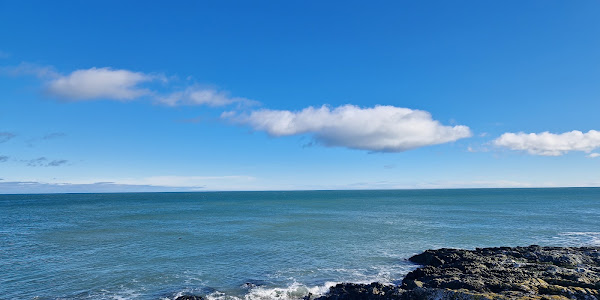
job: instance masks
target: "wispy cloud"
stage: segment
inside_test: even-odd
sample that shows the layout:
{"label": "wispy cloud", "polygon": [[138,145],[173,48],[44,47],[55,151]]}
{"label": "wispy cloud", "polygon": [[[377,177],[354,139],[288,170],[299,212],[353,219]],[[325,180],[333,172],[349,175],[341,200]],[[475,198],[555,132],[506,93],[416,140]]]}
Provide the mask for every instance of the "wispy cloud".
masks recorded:
{"label": "wispy cloud", "polygon": [[591,153],[586,156],[589,158],[595,158],[600,157],[600,153]]}
{"label": "wispy cloud", "polygon": [[468,137],[472,135],[469,127],[461,125],[453,126],[444,126],[439,121],[433,120],[429,112],[391,106],[377,106],[370,108],[362,108],[352,105],[345,105],[334,108],[324,106],[317,108],[309,107],[297,112],[282,110],[275,110],[263,109],[240,115],[232,112],[226,112],[222,114],[222,118],[238,123],[251,126],[254,130],[263,131],[274,137],[308,134],[312,136],[316,142],[329,147],[342,147],[379,152],[400,152],[426,146],[451,142]]}
{"label": "wispy cloud", "polygon": [[2,155],[1,157],[0,155],[0,162],[4,162],[8,161],[9,157],[10,156],[6,156]]}
{"label": "wispy cloud", "polygon": [[156,98],[159,103],[169,106],[192,105],[204,105],[214,107],[220,107],[235,104],[242,106],[248,106],[257,105],[259,102],[248,99],[239,97],[231,97],[229,93],[225,91],[221,91],[213,88],[203,88],[199,86],[191,86],[182,91],[177,91],[165,96],[160,96]]}
{"label": "wispy cloud", "polygon": [[68,161],[63,159],[59,160],[50,160],[45,157],[40,157],[35,159],[23,160],[23,161],[27,166],[34,167],[55,167],[63,165],[68,163]]}
{"label": "wispy cloud", "polygon": [[56,132],[52,133],[49,133],[43,136],[42,139],[45,140],[54,139],[64,137],[66,136],[66,134],[62,132]]}
{"label": "wispy cloud", "polygon": [[[543,187],[556,187],[557,185],[550,183],[535,183],[500,179],[495,180],[466,180],[462,181],[458,180],[453,181],[451,180],[413,181],[370,181],[356,182],[347,184],[325,185],[311,185],[305,189],[333,189],[337,190],[384,189],[445,189],[468,188],[520,188]],[[573,185],[574,186],[590,186],[589,184]]]}
{"label": "wispy cloud", "polygon": [[551,156],[558,156],[563,155],[571,151],[580,151],[589,153],[600,146],[600,131],[591,130],[586,133],[576,130],[559,134],[547,132],[537,133],[505,133],[492,142],[497,146],[504,147],[512,150],[525,151],[530,154],[534,155]]}
{"label": "wispy cloud", "polygon": [[53,67],[49,66],[42,66],[35,64],[24,62],[14,67],[2,67],[0,70],[2,73],[11,76],[34,76],[38,78],[43,80],[47,80],[60,77],[61,76]]}
{"label": "wispy cloud", "polygon": [[466,150],[467,150],[467,152],[475,153],[482,152],[488,152],[491,150],[486,146],[490,143],[487,143],[483,145],[478,145],[474,147],[472,146],[468,146]]}
{"label": "wispy cloud", "polygon": [[244,181],[253,181],[255,178],[251,176],[232,175],[230,176],[155,176],[140,178],[123,178],[115,180],[114,181],[120,184],[137,185],[163,186],[168,187],[204,187],[209,183],[219,181],[223,182]]}
{"label": "wispy cloud", "polygon": [[0,132],[0,143],[4,143],[10,140],[16,136],[14,133],[8,132]]}
{"label": "wispy cloud", "polygon": [[47,166],[58,166],[63,165],[67,163],[68,163],[68,161],[63,159],[64,160],[53,160],[47,163]]}
{"label": "wispy cloud", "polygon": [[66,134],[61,132],[52,132],[54,133],[49,133],[44,135],[41,137],[36,137],[28,139],[26,141],[27,146],[32,147],[34,147],[38,142],[52,140],[61,138],[66,136]]}
{"label": "wispy cloud", "polygon": [[47,159],[44,157],[39,157],[39,158],[27,160],[22,161],[25,162],[27,165],[28,166],[32,167],[43,166],[47,163]]}

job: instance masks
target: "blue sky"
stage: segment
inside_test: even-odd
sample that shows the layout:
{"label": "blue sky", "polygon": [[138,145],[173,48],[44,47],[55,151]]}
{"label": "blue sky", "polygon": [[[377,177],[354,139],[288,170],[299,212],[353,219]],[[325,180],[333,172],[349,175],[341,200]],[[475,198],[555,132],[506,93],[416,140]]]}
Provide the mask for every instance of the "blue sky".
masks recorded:
{"label": "blue sky", "polygon": [[600,186],[600,29],[598,1],[543,1],[381,1],[372,3],[348,1],[179,1],[175,3],[138,1],[0,1],[0,114],[0,193],[134,191],[336,189],[587,186]]}

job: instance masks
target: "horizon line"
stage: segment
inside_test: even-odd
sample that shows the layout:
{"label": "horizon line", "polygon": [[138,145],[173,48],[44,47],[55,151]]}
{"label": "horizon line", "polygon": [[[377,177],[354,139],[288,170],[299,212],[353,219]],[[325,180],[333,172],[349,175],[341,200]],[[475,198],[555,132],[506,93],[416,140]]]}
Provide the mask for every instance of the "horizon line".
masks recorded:
{"label": "horizon line", "polygon": [[318,192],[353,191],[416,191],[439,190],[497,190],[502,189],[506,190],[527,189],[593,189],[600,188],[600,186],[540,186],[538,187],[464,187],[432,188],[405,188],[383,189],[293,189],[285,190],[287,189],[261,190],[200,190],[178,191],[132,191],[98,192],[40,192],[18,193],[4,193],[0,192],[0,195],[48,195],[71,194],[135,194],[166,193],[235,193],[246,192],[250,193],[255,192]]}

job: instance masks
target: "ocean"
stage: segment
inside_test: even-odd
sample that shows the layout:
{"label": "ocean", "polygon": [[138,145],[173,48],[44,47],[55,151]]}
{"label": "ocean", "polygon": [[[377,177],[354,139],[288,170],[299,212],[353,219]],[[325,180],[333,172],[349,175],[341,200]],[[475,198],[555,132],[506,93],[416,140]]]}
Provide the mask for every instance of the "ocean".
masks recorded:
{"label": "ocean", "polygon": [[406,259],[429,248],[451,247],[472,249],[476,247],[542,245],[565,246],[600,245],[600,188],[550,188],[546,189],[488,189],[240,192],[74,194],[0,195],[0,299],[170,299],[183,294],[205,295],[212,299],[298,299],[310,292],[314,294],[325,292],[327,287],[339,282],[373,282],[399,283],[405,274],[416,267]]}

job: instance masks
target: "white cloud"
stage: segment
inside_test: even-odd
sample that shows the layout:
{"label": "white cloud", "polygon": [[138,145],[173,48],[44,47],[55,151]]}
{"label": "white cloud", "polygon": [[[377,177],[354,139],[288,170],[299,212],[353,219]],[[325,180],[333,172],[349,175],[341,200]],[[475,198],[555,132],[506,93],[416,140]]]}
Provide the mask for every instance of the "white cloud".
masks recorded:
{"label": "white cloud", "polygon": [[234,104],[249,106],[257,104],[258,102],[244,98],[238,97],[232,97],[226,92],[210,88],[203,88],[196,86],[191,86],[182,91],[172,93],[166,96],[161,97],[157,97],[158,102],[169,106],[190,105],[205,105],[213,107],[219,107]]}
{"label": "white cloud", "polygon": [[534,155],[553,156],[559,156],[565,154],[570,151],[582,151],[588,153],[599,147],[600,147],[600,131],[591,130],[586,133],[575,130],[574,131],[557,134],[547,132],[537,133],[505,133],[492,142],[497,146],[505,147],[514,150],[526,151],[530,154]]}
{"label": "white cloud", "polygon": [[590,153],[590,154],[586,156],[589,158],[593,158],[600,157],[600,153]]}
{"label": "white cloud", "polygon": [[60,98],[72,100],[110,99],[119,100],[131,100],[151,93],[150,90],[139,87],[139,84],[157,79],[157,77],[139,72],[134,72],[126,70],[116,70],[109,68],[92,68],[73,71],[68,75],[54,78],[47,82],[47,92],[52,95]]}
{"label": "white cloud", "polygon": [[247,115],[239,115],[226,112],[222,114],[222,118],[232,120],[237,123],[249,125],[256,130],[264,131],[275,137],[305,134],[311,134],[317,142],[330,147],[343,147],[381,152],[399,152],[426,146],[450,142],[471,136],[471,130],[466,126],[445,126],[434,120],[428,112],[419,110],[390,106],[376,106],[372,108],[362,108],[352,105],[344,105],[333,109],[327,106],[323,106],[319,108],[309,107],[297,112],[282,110],[271,110],[265,109],[254,111]]}
{"label": "white cloud", "polygon": [[[41,80],[47,94],[61,100],[76,101],[92,100],[96,99],[125,101],[137,99],[145,96],[157,103],[172,106],[203,106],[220,107],[234,104],[238,107],[246,107],[259,104],[259,102],[240,97],[231,97],[228,92],[213,88],[206,88],[193,83],[179,88],[172,83],[177,81],[177,77],[167,77],[163,75],[138,72],[122,69],[114,69],[107,67],[76,70],[67,75],[59,73],[51,66],[44,66],[28,63],[22,63],[15,67],[0,67],[0,73],[12,76],[35,76]],[[157,86],[155,82],[161,82],[162,86]]]}

